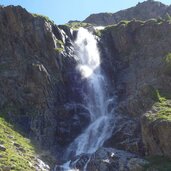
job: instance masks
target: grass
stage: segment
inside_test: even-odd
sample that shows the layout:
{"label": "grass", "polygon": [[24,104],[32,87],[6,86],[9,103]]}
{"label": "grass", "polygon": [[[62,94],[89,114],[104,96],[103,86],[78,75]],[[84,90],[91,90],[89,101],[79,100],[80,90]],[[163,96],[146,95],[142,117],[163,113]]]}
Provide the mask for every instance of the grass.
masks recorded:
{"label": "grass", "polygon": [[150,163],[145,166],[145,170],[149,170],[164,171],[171,171],[171,160],[169,158],[160,156],[152,156],[154,157],[149,157],[145,158],[148,160],[146,161],[150,161],[148,162]]}
{"label": "grass", "polygon": [[156,101],[154,105],[153,106],[154,110],[155,108],[157,112],[151,115],[152,114],[149,114],[148,119],[152,121],[160,119],[171,121],[171,102],[169,93],[168,92],[166,96],[163,96],[167,93],[164,93],[158,90],[153,90],[153,95],[152,99]]}
{"label": "grass", "polygon": [[39,17],[42,18],[46,21],[51,23],[54,24],[54,21],[52,20],[48,17],[43,15],[37,14],[31,14],[35,17]]}
{"label": "grass", "polygon": [[163,102],[165,101],[156,104],[157,109],[158,107],[158,112],[157,113],[153,119],[156,119],[154,120],[158,119],[162,119],[171,121],[171,105],[170,101],[165,100],[167,101]]}
{"label": "grass", "polygon": [[64,51],[64,43],[60,40],[57,39],[56,42],[57,49],[56,47],[55,50],[57,53],[62,53],[60,52]]}
{"label": "grass", "polygon": [[127,20],[123,20],[119,22],[119,25],[123,25],[121,24],[126,25],[132,21]]}
{"label": "grass", "polygon": [[0,170],[4,170],[6,167],[10,168],[11,171],[31,171],[35,170],[34,168],[34,164],[36,163],[35,159],[36,153],[34,148],[30,141],[14,130],[13,126],[8,123],[2,118],[0,116],[0,144],[4,146],[7,149],[4,151],[0,151]]}
{"label": "grass", "polygon": [[63,49],[64,51],[64,43],[60,40],[57,39],[56,42],[57,47]]}
{"label": "grass", "polygon": [[89,23],[79,22],[72,22],[65,25],[67,25],[67,26],[74,30],[76,30],[80,28],[80,27],[84,27],[85,28],[93,25]]}
{"label": "grass", "polygon": [[58,53],[60,53],[65,49],[61,48],[55,48],[55,51]]}
{"label": "grass", "polygon": [[94,33],[96,36],[101,37],[101,30],[96,29]]}
{"label": "grass", "polygon": [[165,58],[166,63],[171,64],[171,53],[168,53]]}

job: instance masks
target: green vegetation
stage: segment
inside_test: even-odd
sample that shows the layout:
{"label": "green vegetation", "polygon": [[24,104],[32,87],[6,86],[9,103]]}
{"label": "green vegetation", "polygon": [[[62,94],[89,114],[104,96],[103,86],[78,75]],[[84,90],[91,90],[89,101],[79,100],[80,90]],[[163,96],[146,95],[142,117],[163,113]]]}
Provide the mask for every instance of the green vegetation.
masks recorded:
{"label": "green vegetation", "polygon": [[167,100],[166,97],[162,96],[160,91],[158,90],[154,90],[156,91],[156,95],[158,100],[160,103],[161,104],[165,104],[166,100]]}
{"label": "green vegetation", "polygon": [[145,168],[146,171],[149,170],[164,171],[171,171],[171,160],[168,158],[160,156],[152,156],[154,157],[149,157],[145,158],[149,161],[149,164],[146,165]]}
{"label": "green vegetation", "polygon": [[170,95],[171,94],[167,93],[157,90],[153,89],[152,97],[156,102],[153,106],[153,107],[157,112],[153,114],[149,114],[148,117],[148,119],[152,121],[160,119],[168,120],[171,121],[171,104]]}
{"label": "green vegetation", "polygon": [[56,43],[58,47],[63,47],[64,45],[64,44],[60,39],[59,41],[57,38]]}
{"label": "green vegetation", "polygon": [[160,24],[164,22],[164,19],[160,17],[157,18],[157,23]]}
{"label": "green vegetation", "polygon": [[159,102],[159,94],[158,90],[156,90],[153,86],[149,85],[148,85],[145,87],[147,92],[148,92],[148,94],[152,99],[153,100],[156,102]]}
{"label": "green vegetation", "polygon": [[39,17],[42,18],[46,21],[51,23],[54,24],[54,21],[49,19],[49,17],[43,15],[37,14],[31,14],[35,17]]}
{"label": "green vegetation", "polygon": [[171,75],[171,53],[169,53],[165,56],[164,60],[164,64],[165,64],[164,68],[164,72],[169,75]]}
{"label": "green vegetation", "polygon": [[89,23],[79,22],[72,22],[65,25],[67,25],[67,26],[74,30],[76,30],[80,28],[80,27],[84,27],[85,28],[93,25]]}
{"label": "green vegetation", "polygon": [[170,68],[171,66],[171,53],[168,53],[165,58],[166,65],[167,64],[168,64]]}
{"label": "green vegetation", "polygon": [[120,21],[118,25],[126,25],[132,21],[127,20],[123,20],[121,21]]}
{"label": "green vegetation", "polygon": [[57,53],[61,53],[64,49],[64,43],[60,40],[57,39],[56,42],[57,49],[56,47],[55,50]]}
{"label": "green vegetation", "polygon": [[58,53],[60,53],[65,49],[61,48],[55,48],[55,51]]}
{"label": "green vegetation", "polygon": [[102,30],[101,31],[102,34],[106,32],[107,30],[107,32],[112,30],[116,28],[117,25],[115,24],[113,25],[109,25],[107,26]]}
{"label": "green vegetation", "polygon": [[3,150],[0,150],[0,170],[4,170],[8,168],[10,168],[11,171],[23,171],[25,170],[30,171],[34,170],[35,158],[34,156],[36,155],[34,148],[28,139],[25,138],[14,130],[13,126],[12,126],[5,121],[5,120],[0,117],[0,144],[4,146],[5,148],[4,152]]}
{"label": "green vegetation", "polygon": [[171,22],[171,16],[167,13],[165,17],[165,20],[169,22],[170,24]]}
{"label": "green vegetation", "polygon": [[107,30],[107,32],[110,31],[118,29],[119,31],[120,27],[118,26],[129,26],[130,23],[131,25],[131,23],[136,21],[137,22],[141,24],[141,25],[145,23],[144,21],[138,20],[132,19],[134,20],[123,20],[116,24],[106,26],[102,31],[101,29],[101,32],[102,34],[106,32]]}
{"label": "green vegetation", "polygon": [[94,32],[94,36],[95,35],[99,37],[101,37],[101,30],[96,29]]}

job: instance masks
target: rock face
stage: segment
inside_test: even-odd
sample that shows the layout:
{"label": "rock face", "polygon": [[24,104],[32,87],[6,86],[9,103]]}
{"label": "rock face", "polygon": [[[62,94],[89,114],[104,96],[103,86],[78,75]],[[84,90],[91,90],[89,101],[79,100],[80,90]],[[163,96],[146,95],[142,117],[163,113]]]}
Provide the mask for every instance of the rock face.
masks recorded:
{"label": "rock face", "polygon": [[[103,67],[112,83],[115,90],[118,96],[118,103],[117,112],[121,114],[122,113],[120,121],[116,127],[112,137],[106,145],[124,149],[129,151],[136,152],[143,154],[144,152],[153,155],[160,154],[168,156],[171,154],[170,131],[170,123],[169,118],[170,114],[170,107],[167,111],[168,117],[163,117],[162,120],[150,121],[146,119],[146,112],[152,109],[152,106],[161,101],[162,104],[162,99],[169,100],[171,95],[170,88],[171,84],[170,79],[170,70],[166,71],[167,66],[170,62],[167,60],[170,53],[171,45],[170,37],[171,35],[170,28],[171,30],[171,24],[167,21],[158,22],[155,20],[151,20],[146,22],[133,21],[127,24],[125,23],[121,23],[116,26],[108,27],[102,31],[101,45],[103,57]],[[141,133],[141,127],[142,129],[142,136]]]}
{"label": "rock face", "polygon": [[95,171],[142,171],[144,170],[144,166],[148,164],[148,162],[142,159],[138,158],[138,156],[130,153],[125,152],[125,151],[108,148],[101,148],[88,159],[88,156],[84,155],[72,161],[70,165],[74,168],[81,170],[84,170],[84,167],[87,161],[87,170],[93,171],[97,170]]}
{"label": "rock face", "polygon": [[[0,7],[0,116],[3,117],[21,130],[42,148],[47,149],[60,160],[62,159],[63,150],[82,132],[89,122],[89,112],[80,105],[82,101],[82,89],[86,88],[76,67],[78,60],[74,52],[74,48],[73,41],[77,34],[66,26],[57,26],[47,19],[41,16],[33,15],[20,7],[7,6],[9,7]],[[146,22],[142,22],[134,20],[130,22],[121,22],[117,25],[113,26],[109,26],[100,31],[99,46],[101,51],[102,61],[101,65],[109,81],[110,94],[117,96],[117,120],[112,136],[105,144],[105,146],[124,150],[141,155],[163,155],[171,158],[171,128],[170,124],[171,104],[170,106],[171,93],[170,89],[171,85],[171,25],[170,21],[153,19]],[[94,157],[87,166],[92,171],[97,170],[99,171],[125,169],[132,171],[142,170],[142,166],[145,162],[136,155],[110,148],[105,148],[96,152]],[[138,10],[147,5],[153,4],[159,10],[149,15],[151,16],[160,16],[161,8],[164,14],[169,8],[160,3],[151,1],[147,1],[136,6]],[[83,154],[83,159],[78,163],[79,167],[83,167],[80,163],[87,160],[87,156]],[[145,15],[149,9],[152,11],[152,5],[143,14]],[[19,144],[15,144],[15,148],[20,148]],[[127,10],[134,11],[135,7]],[[123,17],[127,15],[126,10]],[[144,20],[149,17],[144,16]],[[111,150],[115,155],[111,155]],[[119,18],[117,22],[123,18]]]}
{"label": "rock face", "polygon": [[87,111],[83,111],[79,106],[70,105],[77,101],[81,102],[80,84],[83,84],[77,80],[80,76],[75,68],[76,62],[74,56],[72,43],[73,35],[69,28],[64,26],[60,28],[55,25],[43,17],[30,14],[27,11],[20,7],[7,6],[9,7],[0,7],[0,88],[0,114],[4,116],[9,121],[16,124],[18,126],[28,135],[32,136],[38,144],[48,149],[54,149],[55,146],[62,146],[61,149],[73,140],[81,131],[85,127],[89,120],[89,118],[85,115]]}
{"label": "rock face", "polygon": [[114,24],[118,23],[122,20],[134,20],[132,19],[142,20],[144,21],[153,18],[164,17],[168,14],[171,14],[171,7],[163,4],[160,2],[151,0],[147,0],[147,1],[140,3],[139,3],[134,7],[124,10],[114,13],[105,13],[93,14],[86,18],[83,22],[89,23],[101,26],[105,26]]}
{"label": "rock face", "polygon": [[142,135],[146,150],[147,151],[147,155],[164,155],[171,158],[171,137],[171,115],[170,110],[171,106],[170,105],[170,101],[166,101],[164,105],[161,105],[159,102],[158,104],[153,106],[152,109],[142,116],[141,120],[142,130]]}

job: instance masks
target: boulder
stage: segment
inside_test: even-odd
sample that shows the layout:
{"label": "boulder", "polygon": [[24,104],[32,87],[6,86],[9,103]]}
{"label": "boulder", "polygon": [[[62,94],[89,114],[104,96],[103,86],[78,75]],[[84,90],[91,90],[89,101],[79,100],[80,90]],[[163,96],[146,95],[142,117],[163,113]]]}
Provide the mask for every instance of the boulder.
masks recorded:
{"label": "boulder", "polygon": [[158,105],[153,106],[152,110],[148,111],[147,113],[143,115],[141,119],[142,137],[145,146],[146,154],[147,155],[155,156],[156,155],[165,156],[171,158],[171,118],[170,103],[169,101],[165,107],[164,107],[159,103]]}
{"label": "boulder", "polygon": [[109,148],[101,148],[98,150],[93,154],[89,155],[83,154],[79,156],[78,156],[73,160],[70,163],[70,167],[77,169],[83,170],[86,169],[90,171],[95,171],[93,170],[100,171],[143,171],[145,165],[149,164],[148,163],[147,161],[134,154],[130,153],[120,150]]}
{"label": "boulder", "polygon": [[0,151],[6,151],[6,150],[5,146],[0,144]]}

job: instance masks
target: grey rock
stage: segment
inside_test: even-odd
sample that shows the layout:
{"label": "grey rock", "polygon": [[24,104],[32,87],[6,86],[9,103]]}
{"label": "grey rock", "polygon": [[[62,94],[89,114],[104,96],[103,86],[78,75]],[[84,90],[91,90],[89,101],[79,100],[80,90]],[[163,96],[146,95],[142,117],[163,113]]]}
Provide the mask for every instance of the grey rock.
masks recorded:
{"label": "grey rock", "polygon": [[77,157],[75,160],[71,161],[71,167],[76,168],[81,170],[87,165],[86,169],[90,171],[95,171],[93,170],[100,171],[141,171],[143,170],[145,165],[149,163],[145,160],[138,157],[137,155],[133,154],[120,150],[109,148],[101,148],[98,150],[93,154],[88,156],[83,154],[83,155]]}
{"label": "grey rock", "polygon": [[16,147],[20,147],[20,144],[19,144],[15,142],[12,144]]}
{"label": "grey rock", "polygon": [[[131,152],[140,153],[143,155],[147,152],[149,154],[145,149],[147,146],[142,136],[140,120],[141,120],[141,116],[151,109],[154,104],[159,100],[156,95],[156,89],[166,94],[170,95],[170,85],[171,87],[170,76],[165,71],[166,65],[165,58],[168,53],[170,53],[171,46],[171,42],[168,35],[171,35],[170,28],[171,30],[171,24],[163,20],[160,25],[155,19],[147,22],[133,21],[125,25],[119,24],[115,26],[108,27],[102,31],[101,44],[103,51],[103,64],[102,62],[103,67],[117,94],[118,98],[118,102],[116,111],[122,119],[118,121],[124,125],[120,130],[118,125],[112,136],[109,140],[107,144],[109,147],[113,145],[118,148],[122,148]],[[161,136],[159,139],[158,134],[152,137],[158,139],[162,142]],[[170,136],[167,131],[162,133],[166,137]],[[163,121],[163,127],[167,125],[169,124]],[[160,145],[156,143],[156,148],[160,149]],[[171,150],[167,146],[167,150],[169,154]],[[158,127],[154,127],[155,131],[157,131]],[[117,128],[119,131],[116,135]],[[127,120],[123,118],[127,116]],[[167,130],[170,130],[169,126]],[[149,131],[153,131],[150,128]],[[129,122],[132,124],[127,124]]]}
{"label": "grey rock", "polygon": [[3,171],[10,171],[11,169],[11,167],[9,166],[4,166],[0,167],[0,169],[1,167]]}
{"label": "grey rock", "polygon": [[6,151],[6,147],[4,145],[0,145],[0,151]]}
{"label": "grey rock", "polygon": [[170,158],[171,158],[171,121],[168,119],[160,118],[157,117],[157,113],[160,112],[160,109],[158,109],[156,114],[154,111],[150,111],[143,115],[141,119],[142,135],[143,143],[144,141],[146,151],[146,155],[150,155],[155,156],[155,155],[166,156]]}

